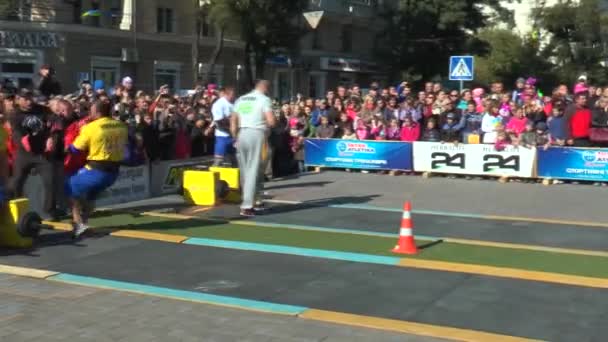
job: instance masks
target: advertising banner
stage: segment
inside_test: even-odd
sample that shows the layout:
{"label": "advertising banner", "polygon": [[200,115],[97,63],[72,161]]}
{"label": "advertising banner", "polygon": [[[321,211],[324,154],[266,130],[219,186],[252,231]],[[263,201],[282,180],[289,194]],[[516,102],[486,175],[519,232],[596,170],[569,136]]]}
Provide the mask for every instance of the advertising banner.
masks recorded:
{"label": "advertising banner", "polygon": [[545,151],[539,149],[538,156],[538,176],[545,178],[598,181],[608,181],[608,149],[590,149],[568,148],[551,148]]}
{"label": "advertising banner", "polygon": [[414,170],[420,172],[425,172],[493,176],[507,176],[528,178],[534,176],[536,149],[510,146],[502,151],[497,151],[493,145],[462,144],[423,142],[414,142],[413,150]]}
{"label": "advertising banner", "polygon": [[412,143],[402,142],[378,141],[341,140],[335,139],[307,139],[305,142],[305,164],[311,166],[319,166],[339,168],[362,169],[395,170],[412,170]]}
{"label": "advertising banner", "polygon": [[184,169],[200,166],[207,166],[211,165],[213,161],[212,157],[201,157],[182,160],[162,161],[151,164],[151,169],[150,173],[151,177],[150,190],[152,196],[157,196],[173,194],[177,194],[182,186],[182,177]]}
{"label": "advertising banner", "polygon": [[150,197],[150,182],[149,167],[147,164],[142,166],[132,167],[120,167],[120,174],[115,183],[109,188],[100,194],[96,202],[96,206],[106,206],[135,201],[146,199]]}

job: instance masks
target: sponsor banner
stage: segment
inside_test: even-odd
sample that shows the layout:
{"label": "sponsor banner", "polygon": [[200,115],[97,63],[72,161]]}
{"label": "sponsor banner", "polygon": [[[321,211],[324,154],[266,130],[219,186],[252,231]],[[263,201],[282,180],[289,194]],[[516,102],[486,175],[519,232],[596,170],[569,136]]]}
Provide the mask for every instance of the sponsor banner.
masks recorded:
{"label": "sponsor banner", "polygon": [[163,161],[151,164],[151,183],[150,187],[152,196],[157,196],[173,194],[178,194],[182,186],[183,170],[197,166],[208,166],[213,162],[212,157],[202,157],[183,160]]}
{"label": "sponsor banner", "polygon": [[414,142],[413,150],[414,170],[420,172],[426,172],[494,176],[534,177],[534,170],[536,149],[510,146],[502,151],[497,151],[493,145],[469,144],[461,144],[422,142]]}
{"label": "sponsor banner", "polygon": [[538,176],[545,178],[597,181],[608,181],[608,149],[590,149],[568,148],[551,148],[545,151],[540,149],[538,152]]}
{"label": "sponsor banner", "polygon": [[143,200],[150,197],[150,176],[149,167],[147,164],[142,166],[132,167],[120,167],[120,174],[115,183],[109,188],[99,195],[96,201],[96,206],[106,206],[135,201]]}
{"label": "sponsor banner", "polygon": [[340,168],[363,169],[398,170],[412,170],[412,143],[402,142],[376,141],[342,140],[334,139],[307,139],[305,142],[305,164],[312,166],[319,166]]}

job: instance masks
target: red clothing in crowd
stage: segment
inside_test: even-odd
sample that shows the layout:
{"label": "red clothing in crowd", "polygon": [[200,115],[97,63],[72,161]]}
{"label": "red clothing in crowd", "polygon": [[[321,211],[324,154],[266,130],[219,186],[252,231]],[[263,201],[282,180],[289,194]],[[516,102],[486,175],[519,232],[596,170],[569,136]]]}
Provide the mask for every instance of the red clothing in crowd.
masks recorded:
{"label": "red clothing in crowd", "polygon": [[586,108],[578,108],[572,117],[570,123],[570,135],[572,139],[588,138],[590,133],[590,129],[592,120],[592,114],[590,110]]}
{"label": "red clothing in crowd", "polygon": [[[64,160],[64,171],[66,175],[70,175],[76,173],[80,169],[85,166],[86,162],[86,154],[84,153],[72,154],[74,153],[68,153]],[[88,123],[88,118],[84,118],[71,124],[65,129],[64,140],[64,146],[69,147],[78,136],[82,127]]]}
{"label": "red clothing in crowd", "polygon": [[413,142],[418,140],[420,136],[420,127],[418,124],[414,123],[410,126],[406,126],[402,127],[401,132],[401,141]]}
{"label": "red clothing in crowd", "polygon": [[8,141],[6,143],[7,148],[7,152],[9,171],[9,175],[13,174],[12,173],[12,169],[14,162],[16,150],[16,147],[13,142],[12,135],[12,129],[9,123],[8,122],[4,124],[4,127],[7,133],[7,137]]}

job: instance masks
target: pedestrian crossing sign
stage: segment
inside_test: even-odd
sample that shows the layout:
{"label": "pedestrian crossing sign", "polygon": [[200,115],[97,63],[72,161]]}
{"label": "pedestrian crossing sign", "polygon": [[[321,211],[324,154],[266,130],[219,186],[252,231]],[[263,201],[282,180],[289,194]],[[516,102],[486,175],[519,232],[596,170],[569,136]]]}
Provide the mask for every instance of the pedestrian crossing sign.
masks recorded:
{"label": "pedestrian crossing sign", "polygon": [[449,80],[454,81],[472,81],[474,78],[474,56],[450,56]]}

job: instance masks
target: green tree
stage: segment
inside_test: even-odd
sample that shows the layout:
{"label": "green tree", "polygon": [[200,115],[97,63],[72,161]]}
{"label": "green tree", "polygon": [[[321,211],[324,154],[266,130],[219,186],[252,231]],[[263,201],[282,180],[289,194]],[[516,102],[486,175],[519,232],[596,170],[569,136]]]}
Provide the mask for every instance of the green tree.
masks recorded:
{"label": "green tree", "polygon": [[301,22],[300,17],[308,4],[307,0],[219,0],[212,1],[209,11],[211,17],[227,18],[231,30],[240,30],[239,34],[245,45],[245,52],[244,63],[246,77],[249,83],[253,83],[253,65],[258,75],[263,75],[267,58],[283,53],[294,54],[300,38],[304,31]]}
{"label": "green tree", "polygon": [[606,31],[608,20],[605,14],[601,11],[600,0],[582,0],[578,1],[564,0],[552,6],[546,7],[542,6],[536,9],[534,14],[537,18],[540,32],[546,42],[541,51],[541,56],[554,63],[554,71],[563,82],[573,82],[580,73],[587,73],[592,81],[604,84],[608,81],[608,76],[606,68],[602,66],[602,61],[606,59]]}
{"label": "green tree", "polygon": [[542,85],[552,86],[555,81],[553,73],[553,65],[539,55],[537,38],[533,35],[523,38],[514,33],[510,30],[502,29],[486,29],[479,32],[477,37],[481,43],[486,45],[485,51],[476,56],[476,82],[482,84],[488,84],[495,81],[500,81],[506,84],[513,84],[518,77],[524,77],[533,76],[539,79]]}
{"label": "green tree", "polygon": [[473,35],[481,29],[492,23],[500,21],[509,24],[513,22],[512,13],[504,7],[504,1],[494,0],[400,0],[397,9],[389,9],[383,16],[386,20],[386,29],[378,36],[378,44],[379,58],[386,60],[391,67],[393,75],[408,76],[414,78],[428,78],[445,76],[447,72],[447,62],[450,55],[474,53],[483,47]]}

